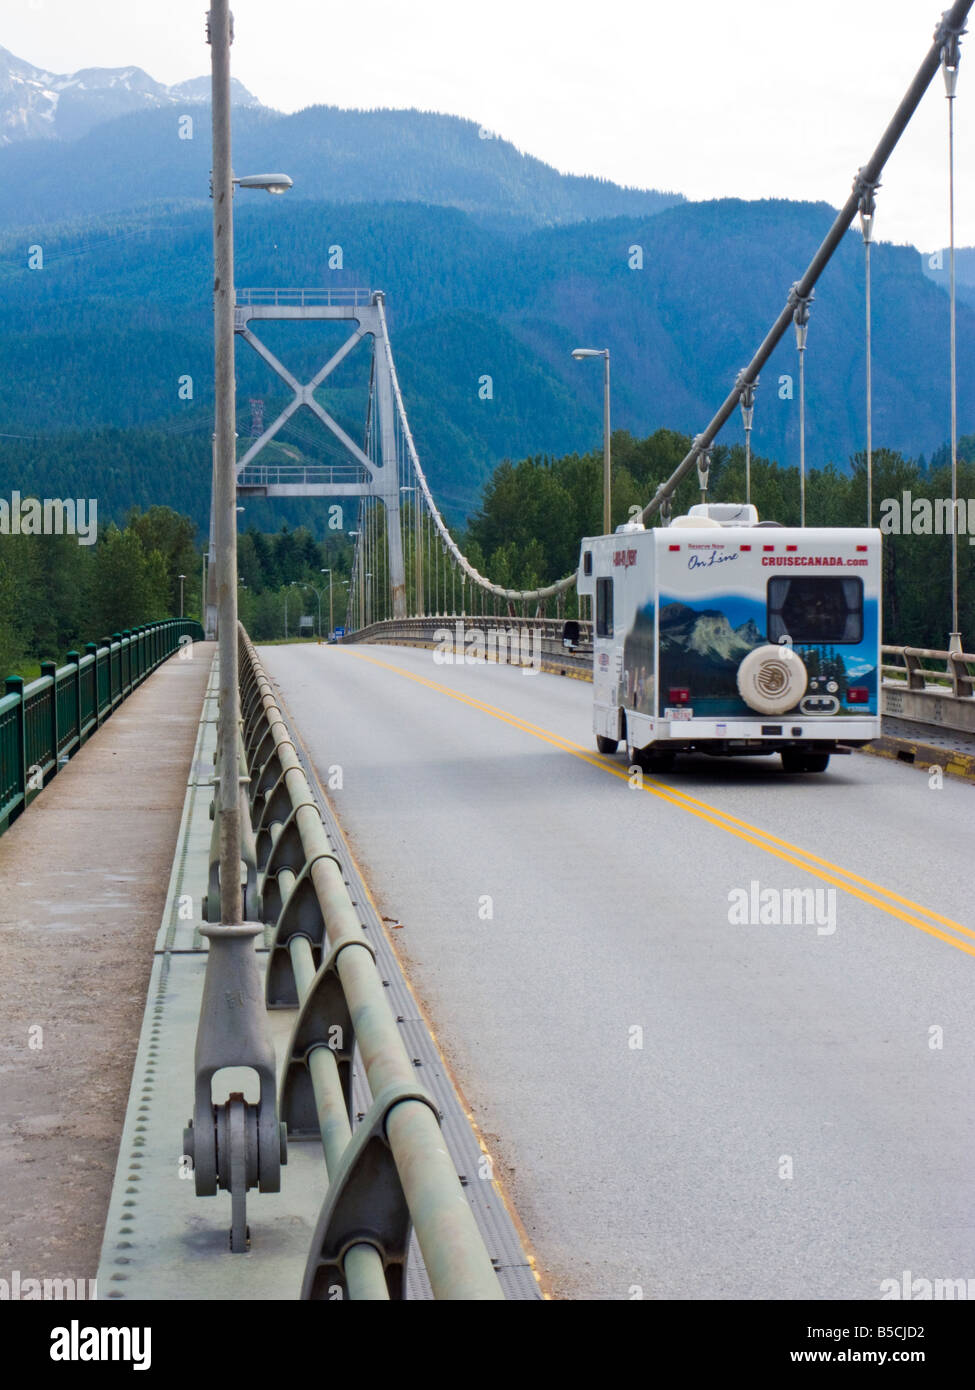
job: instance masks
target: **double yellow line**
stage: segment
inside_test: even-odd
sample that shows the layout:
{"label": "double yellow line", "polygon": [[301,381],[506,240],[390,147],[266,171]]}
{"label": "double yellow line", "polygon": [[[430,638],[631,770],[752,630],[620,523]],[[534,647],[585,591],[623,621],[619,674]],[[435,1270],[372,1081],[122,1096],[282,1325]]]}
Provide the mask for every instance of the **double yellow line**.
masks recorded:
{"label": "double yellow line", "polygon": [[[836,864],[674,788],[644,779],[642,790],[792,865],[971,956],[975,954],[975,931]],[[501,709],[385,661],[351,650],[357,659],[387,670],[448,697],[530,735],[624,781],[629,781],[629,770],[595,754],[583,746]]]}

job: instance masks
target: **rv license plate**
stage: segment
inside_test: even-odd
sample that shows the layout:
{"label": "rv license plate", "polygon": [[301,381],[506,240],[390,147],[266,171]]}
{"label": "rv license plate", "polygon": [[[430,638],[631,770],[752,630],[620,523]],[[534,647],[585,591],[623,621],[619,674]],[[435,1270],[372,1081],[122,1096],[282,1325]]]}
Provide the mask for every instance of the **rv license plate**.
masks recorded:
{"label": "rv license plate", "polygon": [[688,721],[693,718],[693,708],[686,706],[679,706],[677,707],[666,707],[664,713],[666,718],[675,721],[679,721],[683,720]]}

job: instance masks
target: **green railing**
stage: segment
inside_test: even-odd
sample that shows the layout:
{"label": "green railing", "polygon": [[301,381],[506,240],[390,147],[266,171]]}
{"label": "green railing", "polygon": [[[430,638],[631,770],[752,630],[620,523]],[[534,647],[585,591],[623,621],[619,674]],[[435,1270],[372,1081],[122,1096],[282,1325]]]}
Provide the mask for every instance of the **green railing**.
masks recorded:
{"label": "green railing", "polygon": [[42,662],[40,678],[26,685],[21,677],[8,676],[0,703],[0,835],[58,771],[60,764],[67,760],[145,678],[187,641],[203,641],[204,632],[197,620],[167,619],[121,632],[86,645],[84,653],[68,652],[68,665],[58,668],[54,662]]}

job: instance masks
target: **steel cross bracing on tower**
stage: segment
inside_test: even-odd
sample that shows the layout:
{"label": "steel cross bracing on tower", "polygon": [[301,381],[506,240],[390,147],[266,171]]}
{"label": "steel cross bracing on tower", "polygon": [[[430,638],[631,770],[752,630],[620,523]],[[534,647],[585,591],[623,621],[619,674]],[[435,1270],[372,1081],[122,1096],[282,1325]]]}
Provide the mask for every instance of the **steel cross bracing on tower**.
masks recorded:
{"label": "steel cross bracing on tower", "polygon": [[[234,329],[293,390],[293,399],[237,460],[238,494],[271,497],[296,496],[349,496],[378,498],[385,510],[392,617],[406,617],[404,565],[400,526],[400,484],[395,445],[392,387],[390,377],[391,358],[382,307],[383,293],[359,289],[237,289]],[[367,334],[373,338],[370,409],[378,414],[379,457],[360,448],[318,401],[314,393]],[[265,320],[353,322],[356,328],[309,382],[301,383],[254,332],[251,322]],[[312,411],[341,444],[350,458],[346,465],[310,465],[254,464],[255,457],[302,406]]]}

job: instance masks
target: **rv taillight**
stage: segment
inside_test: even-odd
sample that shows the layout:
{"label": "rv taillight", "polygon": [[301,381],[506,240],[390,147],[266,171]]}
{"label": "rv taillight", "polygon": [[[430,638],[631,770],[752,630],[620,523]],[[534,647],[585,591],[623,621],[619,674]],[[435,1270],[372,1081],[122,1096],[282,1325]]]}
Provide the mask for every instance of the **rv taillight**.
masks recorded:
{"label": "rv taillight", "polygon": [[797,545],[786,545],[785,549],[788,552],[793,552],[797,551]]}
{"label": "rv taillight", "polygon": [[740,551],[745,552],[750,552],[752,548],[750,544],[744,544],[739,547]]}
{"label": "rv taillight", "polygon": [[680,550],[680,546],[676,544],[672,544],[667,548],[672,552]]}
{"label": "rv taillight", "polygon": [[687,705],[690,699],[690,693],[689,688],[681,687],[670,687],[668,693],[669,699],[670,706]]}
{"label": "rv taillight", "polygon": [[869,690],[865,687],[850,687],[847,691],[847,704],[854,704],[869,703]]}
{"label": "rv taillight", "polygon": [[866,552],[868,548],[866,545],[857,545],[856,548],[857,552]]}
{"label": "rv taillight", "polygon": [[774,551],[774,545],[763,545],[762,549],[765,552],[770,552]]}

